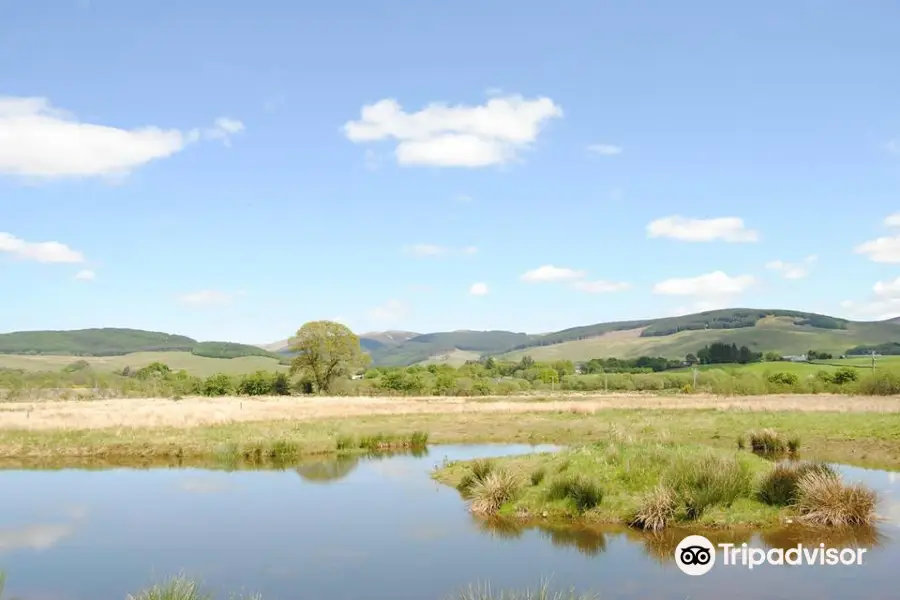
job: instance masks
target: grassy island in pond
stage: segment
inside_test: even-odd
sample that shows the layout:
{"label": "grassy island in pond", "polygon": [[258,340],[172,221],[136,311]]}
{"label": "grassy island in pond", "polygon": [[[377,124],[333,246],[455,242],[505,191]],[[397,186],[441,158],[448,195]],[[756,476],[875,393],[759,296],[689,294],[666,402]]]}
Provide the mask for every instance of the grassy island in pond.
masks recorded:
{"label": "grassy island in pond", "polygon": [[861,486],[845,484],[831,466],[819,463],[793,462],[776,463],[746,451],[668,444],[617,442],[591,445],[562,451],[496,459],[448,463],[433,473],[439,482],[455,486],[470,503],[471,512],[486,516],[494,515],[527,521],[542,520],[625,524],[644,530],[658,531],[672,525],[688,523],[711,527],[753,526],[764,527],[777,525],[789,518],[815,525],[832,526],[868,525],[874,521],[875,493]]}

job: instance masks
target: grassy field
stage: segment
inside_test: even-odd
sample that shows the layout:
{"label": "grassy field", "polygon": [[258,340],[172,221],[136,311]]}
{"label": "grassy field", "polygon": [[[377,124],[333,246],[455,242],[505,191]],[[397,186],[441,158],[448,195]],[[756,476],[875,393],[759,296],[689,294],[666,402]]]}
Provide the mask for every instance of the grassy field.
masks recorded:
{"label": "grassy field", "polygon": [[463,401],[459,399],[322,399],[310,404],[298,399],[234,400],[133,401],[21,404],[4,405],[0,413],[0,457],[6,462],[33,460],[55,463],[101,459],[183,459],[213,456],[238,442],[242,447],[271,447],[284,443],[302,455],[336,452],[343,440],[371,438],[380,435],[402,440],[419,432],[427,433],[431,443],[546,443],[581,444],[618,438],[641,441],[705,444],[721,448],[734,448],[738,437],[764,427],[801,435],[803,453],[818,459],[900,470],[900,399],[793,395],[777,397],[700,398],[613,397],[534,401]]}
{"label": "grassy field", "polygon": [[127,366],[133,370],[141,368],[155,362],[167,364],[173,371],[184,370],[193,375],[205,377],[218,373],[225,373],[231,375],[242,375],[260,370],[275,371],[287,371],[288,367],[281,365],[275,360],[267,357],[251,356],[226,359],[211,358],[195,355],[189,352],[141,352],[118,356],[90,357],[39,355],[20,355],[0,354],[0,368],[19,369],[32,372],[43,371],[58,371],[79,360],[83,360],[89,363],[93,369],[99,372],[110,372],[119,371]]}
{"label": "grassy field", "polygon": [[860,323],[850,323],[845,330],[829,330],[794,325],[789,317],[768,317],[759,321],[755,327],[732,329],[718,329],[685,331],[665,336],[640,337],[641,329],[611,332],[600,336],[543,346],[537,346],[501,355],[502,359],[519,360],[526,354],[539,361],[565,360],[584,361],[594,358],[632,358],[640,356],[663,356],[669,358],[682,358],[689,353],[696,353],[699,348],[717,341],[730,344],[745,345],[755,351],[775,351],[785,354],[802,354],[811,349],[839,355],[855,345],[884,343],[894,341],[899,333],[895,328],[880,328],[876,324]]}
{"label": "grassy field", "polygon": [[[759,374],[780,372],[793,373],[799,376],[813,376],[821,370],[832,372],[843,367],[850,367],[859,370],[860,376],[871,373],[872,358],[866,357],[855,357],[844,359],[835,359],[811,362],[792,362],[786,361],[753,363],[742,365],[738,364],[728,365],[699,365],[695,368],[701,371],[706,371],[719,369],[735,373],[748,373]],[[900,356],[876,357],[876,373],[881,371],[900,372]],[[691,368],[673,369],[671,372],[691,372]]]}

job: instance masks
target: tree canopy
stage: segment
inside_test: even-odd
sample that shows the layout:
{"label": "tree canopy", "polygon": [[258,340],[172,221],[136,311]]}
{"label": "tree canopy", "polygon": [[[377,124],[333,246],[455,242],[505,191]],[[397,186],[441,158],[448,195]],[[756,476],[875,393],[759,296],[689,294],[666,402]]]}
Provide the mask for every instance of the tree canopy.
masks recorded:
{"label": "tree canopy", "polygon": [[292,361],[291,374],[298,374],[310,380],[318,391],[328,393],[335,379],[342,376],[352,375],[353,371],[366,367],[370,357],[362,351],[359,338],[345,325],[331,321],[313,321],[304,324],[290,341],[290,350],[296,354]]}

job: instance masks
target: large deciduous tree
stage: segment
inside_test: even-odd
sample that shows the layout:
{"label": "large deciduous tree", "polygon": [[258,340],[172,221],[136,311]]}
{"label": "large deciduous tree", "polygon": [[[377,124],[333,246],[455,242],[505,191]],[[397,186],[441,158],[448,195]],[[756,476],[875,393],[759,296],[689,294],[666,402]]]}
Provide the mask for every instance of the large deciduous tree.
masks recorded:
{"label": "large deciduous tree", "polygon": [[354,370],[364,367],[368,362],[369,356],[362,351],[359,338],[345,325],[330,321],[314,321],[304,324],[290,341],[290,348],[296,355],[292,362],[291,374],[301,374],[311,380],[320,392],[328,393],[336,378],[353,374]]}

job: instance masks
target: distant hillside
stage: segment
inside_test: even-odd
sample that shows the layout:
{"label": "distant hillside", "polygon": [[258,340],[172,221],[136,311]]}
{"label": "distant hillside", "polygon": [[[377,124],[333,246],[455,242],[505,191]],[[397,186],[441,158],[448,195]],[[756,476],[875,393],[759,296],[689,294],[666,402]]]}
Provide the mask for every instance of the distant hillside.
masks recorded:
{"label": "distant hillside", "polygon": [[[857,352],[893,348],[900,343],[900,322],[893,320],[878,322],[856,322],[818,314],[787,310],[734,308],[674,317],[592,324],[539,335],[504,331],[455,331],[420,334],[403,331],[367,332],[360,336],[361,346],[371,355],[375,366],[394,366],[433,362],[455,364],[487,355],[516,360],[527,354],[537,360],[564,359],[577,361],[607,357],[628,358],[647,355],[678,359],[716,341],[745,345],[755,351],[803,355],[809,348],[841,355],[852,348]],[[116,356],[140,352],[189,352],[202,357],[227,358],[258,356],[284,360],[290,355],[286,340],[261,347],[227,342],[201,342],[185,336],[139,330],[106,328],[69,331],[41,331],[0,334],[0,353],[17,355]]]}
{"label": "distant hillside", "polygon": [[117,356],[141,352],[189,352],[196,355],[211,358],[233,358],[251,356],[260,356],[277,359],[282,357],[259,347],[229,342],[201,342],[185,336],[140,330],[119,328],[96,328],[70,331],[34,331],[0,334],[0,354],[55,356],[75,356],[94,357]]}
{"label": "distant hillside", "polygon": [[458,351],[474,352],[480,355],[500,352],[523,344],[535,337],[524,333],[515,333],[507,331],[455,331],[451,332],[433,333],[416,336],[398,345],[377,347],[371,351],[373,364],[386,366],[407,365],[427,361],[433,357]]}
{"label": "distant hillside", "polygon": [[[785,355],[801,355],[812,349],[840,355],[857,346],[874,346],[900,340],[900,323],[884,322],[856,322],[819,315],[789,311],[751,311],[736,309],[727,311],[713,311],[671,319],[630,323],[631,327],[623,328],[621,324],[606,324],[606,330],[598,335],[572,335],[573,330],[551,334],[535,344],[500,354],[502,358],[516,360],[527,354],[536,360],[566,359],[575,361],[609,357],[632,358],[645,355],[679,359],[712,342],[732,343],[759,352],[773,351]],[[708,318],[709,328],[696,326]],[[720,320],[727,315],[740,317],[735,320]],[[755,318],[745,318],[748,312]]]}
{"label": "distant hillside", "polygon": [[785,354],[801,354],[812,348],[839,354],[854,346],[878,344],[900,340],[900,324],[891,322],[875,323],[861,323],[819,314],[788,310],[736,308],[710,311],[675,317],[602,323],[577,327],[540,335],[533,335],[503,331],[481,332],[467,331],[427,334],[415,337],[402,344],[371,351],[375,365],[400,365],[439,360],[443,356],[459,356],[464,352],[518,359],[527,354],[536,359],[556,359],[585,360],[596,357],[634,357],[647,354],[681,359],[686,354],[714,341],[726,341],[748,346],[757,351],[773,351]]}

